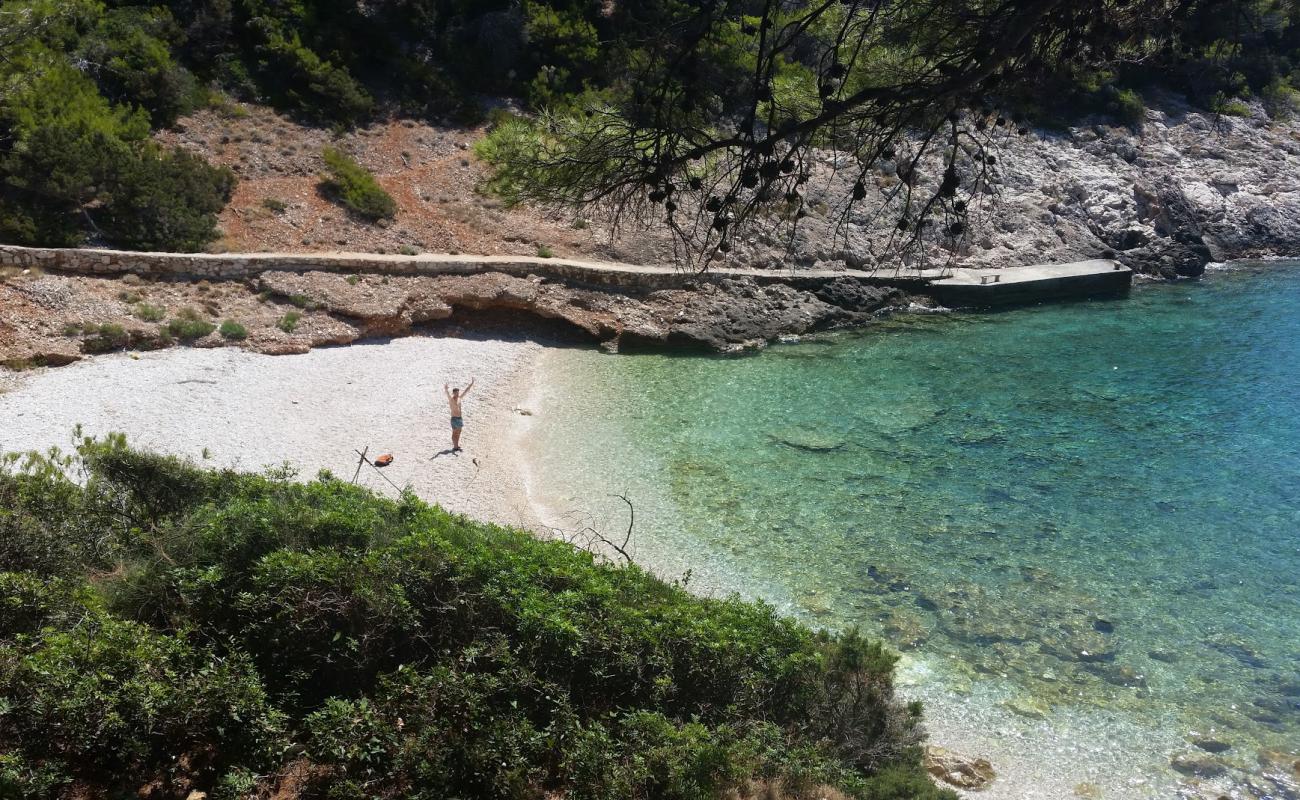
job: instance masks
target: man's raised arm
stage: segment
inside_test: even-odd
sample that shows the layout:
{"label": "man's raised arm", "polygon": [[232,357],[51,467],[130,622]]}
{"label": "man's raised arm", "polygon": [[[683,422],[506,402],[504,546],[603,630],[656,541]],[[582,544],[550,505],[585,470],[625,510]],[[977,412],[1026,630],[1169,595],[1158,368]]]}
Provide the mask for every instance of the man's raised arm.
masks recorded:
{"label": "man's raised arm", "polygon": [[472,376],[469,383],[466,387],[461,393],[462,397],[468,393],[473,388],[475,380]]}

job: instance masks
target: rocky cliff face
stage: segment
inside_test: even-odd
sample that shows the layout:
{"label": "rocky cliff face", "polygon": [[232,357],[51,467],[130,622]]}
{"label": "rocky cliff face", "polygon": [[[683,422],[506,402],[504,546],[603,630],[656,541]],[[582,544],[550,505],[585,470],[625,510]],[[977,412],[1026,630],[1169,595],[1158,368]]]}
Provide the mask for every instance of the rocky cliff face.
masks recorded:
{"label": "rocky cliff face", "polygon": [[1279,255],[1300,255],[1300,127],[1271,123],[1261,114],[1253,118],[1214,117],[1188,111],[1150,111],[1141,131],[1105,125],[1078,127],[1061,134],[1039,136],[1036,142],[1016,142],[1004,173],[1006,192],[992,229],[973,247],[968,260],[992,266],[1023,264],[1031,260],[1069,261],[1113,250],[1122,262],[1140,272],[1167,277],[1199,274],[1208,261]]}
{"label": "rocky cliff face", "polygon": [[[1226,117],[1197,112],[1166,98],[1160,110],[1150,110],[1140,130],[1099,121],[1060,131],[1035,130],[1026,136],[1003,136],[998,143],[992,181],[972,214],[968,233],[958,242],[937,242],[910,260],[947,261],[970,267],[1003,267],[1104,257],[1110,253],[1137,272],[1165,277],[1198,275],[1209,261],[1272,256],[1300,256],[1300,123],[1270,120],[1259,108],[1251,118]],[[883,164],[875,174],[875,190],[842,224],[836,205],[847,194],[847,184],[831,173],[829,161],[808,185],[806,208],[792,239],[773,233],[756,233],[739,241],[728,262],[773,266],[788,265],[898,269],[898,258],[887,246],[900,210],[884,200],[898,181],[893,164]],[[942,171],[936,162],[922,170],[920,191],[930,190]],[[645,241],[642,256],[651,260],[661,255]]]}

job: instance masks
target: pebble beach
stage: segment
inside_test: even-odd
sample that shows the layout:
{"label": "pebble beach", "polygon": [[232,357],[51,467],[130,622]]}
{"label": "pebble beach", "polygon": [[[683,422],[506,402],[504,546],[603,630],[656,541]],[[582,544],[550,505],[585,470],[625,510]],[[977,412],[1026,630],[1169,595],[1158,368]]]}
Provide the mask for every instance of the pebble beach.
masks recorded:
{"label": "pebble beach", "polygon": [[[10,374],[0,386],[0,451],[70,449],[76,425],[88,436],[122,431],[133,446],[186,457],[205,465],[254,471],[288,464],[305,480],[324,470],[392,497],[405,487],[451,511],[494,523],[535,527],[522,489],[517,433],[524,416],[518,409],[541,346],[533,342],[414,337],[312,351],[291,357],[261,355],[231,348],[174,350],[104,356],[65,367]],[[466,427],[460,454],[451,454],[444,382],[463,387],[473,375],[477,384],[465,402]],[[358,474],[358,451],[395,457],[382,471],[363,464]]]}

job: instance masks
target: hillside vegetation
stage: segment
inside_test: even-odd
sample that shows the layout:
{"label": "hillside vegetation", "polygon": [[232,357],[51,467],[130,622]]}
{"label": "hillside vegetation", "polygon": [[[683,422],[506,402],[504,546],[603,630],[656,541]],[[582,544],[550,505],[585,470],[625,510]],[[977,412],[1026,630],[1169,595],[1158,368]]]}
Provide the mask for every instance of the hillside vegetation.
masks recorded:
{"label": "hillside vegetation", "polygon": [[776,786],[789,797],[822,785],[875,800],[953,797],[931,785],[920,765],[919,707],[898,702],[891,687],[892,655],[853,632],[836,636],[812,631],[755,602],[697,598],[636,568],[608,567],[570,546],[459,518],[409,496],[389,501],[324,474],[303,484],[284,473],[255,475],[203,470],[177,460],[128,449],[119,437],[103,442],[83,441],[76,457],[6,456],[0,476],[0,798],[183,796],[194,789],[222,798],[276,795],[342,798],[706,798]]}
{"label": "hillside vegetation", "polygon": [[[84,0],[0,0],[0,226],[0,242],[70,246],[87,241],[122,247],[199,250],[217,237],[216,215],[230,196],[233,175],[182,152],[159,147],[149,132],[172,125],[180,115],[204,106],[228,107],[231,98],[269,104],[324,126],[348,127],[390,113],[476,123],[484,117],[482,96],[518,96],[529,109],[574,109],[605,101],[636,108],[646,44],[673,29],[690,7],[675,0],[629,3],[598,0],[409,0],[380,4],[253,0],[140,2]],[[1179,4],[1172,27],[1146,47],[1094,68],[1086,58],[1053,77],[1054,86],[1005,86],[1001,101],[1045,120],[1084,109],[1139,122],[1143,86],[1158,81],[1222,113],[1242,113],[1241,97],[1259,97],[1279,112],[1294,107],[1300,10],[1284,0],[1195,0]],[[702,55],[719,95],[696,99],[701,108],[723,103],[711,124],[728,125],[727,86],[748,74],[751,21],[763,4],[735,1],[726,46]],[[795,107],[817,107],[816,70],[792,53],[773,88]],[[871,63],[889,64],[890,54],[882,51]]]}

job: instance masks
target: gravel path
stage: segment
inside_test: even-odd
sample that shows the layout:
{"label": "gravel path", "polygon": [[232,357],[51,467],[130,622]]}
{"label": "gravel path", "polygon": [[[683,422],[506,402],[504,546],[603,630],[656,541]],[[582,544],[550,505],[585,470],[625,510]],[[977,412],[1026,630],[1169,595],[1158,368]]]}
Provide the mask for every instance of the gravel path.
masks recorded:
{"label": "gravel path", "polygon": [[[80,423],[87,435],[123,431],[133,445],[192,458],[205,464],[255,470],[288,462],[306,479],[326,468],[344,480],[351,479],[359,459],[354,451],[368,447],[370,457],[392,452],[395,461],[381,473],[364,466],[357,481],[391,497],[398,492],[385,478],[453,511],[487,521],[532,527],[534,522],[522,487],[519,439],[523,417],[515,410],[524,399],[541,346],[533,342],[414,337],[315,350],[295,356],[263,356],[231,348],[204,349],[178,348],[155,352],[98,357],[64,367],[6,376],[0,383],[0,452],[70,446],[73,427]],[[442,383],[464,386],[473,375],[477,385],[465,402],[466,427],[460,455],[441,452],[450,447],[448,417]]]}

